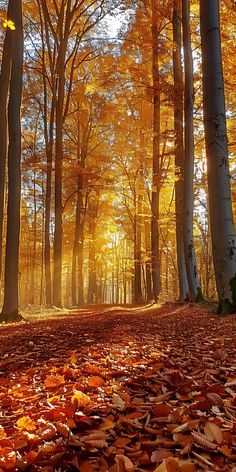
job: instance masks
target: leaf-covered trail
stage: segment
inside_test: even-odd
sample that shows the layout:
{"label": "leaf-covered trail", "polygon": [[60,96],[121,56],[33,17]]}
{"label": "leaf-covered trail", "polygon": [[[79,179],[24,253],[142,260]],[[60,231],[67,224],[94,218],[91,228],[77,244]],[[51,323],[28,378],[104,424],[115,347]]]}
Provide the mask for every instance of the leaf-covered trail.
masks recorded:
{"label": "leaf-covered trail", "polygon": [[120,310],[109,308],[102,311],[97,308],[91,312],[84,310],[79,313],[50,320],[35,321],[0,327],[1,360],[0,365],[0,470],[52,471],[111,472],[153,471],[160,472],[214,470],[236,471],[236,317],[219,318],[208,314],[207,309],[202,307],[165,305],[159,308]]}

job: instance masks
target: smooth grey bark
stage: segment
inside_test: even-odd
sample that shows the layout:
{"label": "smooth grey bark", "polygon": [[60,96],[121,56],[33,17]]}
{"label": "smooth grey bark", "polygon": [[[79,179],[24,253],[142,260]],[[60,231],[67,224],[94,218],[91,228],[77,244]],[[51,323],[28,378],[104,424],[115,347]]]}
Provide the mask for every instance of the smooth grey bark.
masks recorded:
{"label": "smooth grey bark", "polygon": [[159,65],[159,37],[157,21],[157,5],[156,0],[152,0],[152,65],[153,87],[153,182],[151,206],[152,215],[151,220],[151,238],[152,260],[152,272],[153,292],[153,296],[156,302],[157,300],[161,289],[160,272],[159,234],[159,209],[160,187],[160,88]]}
{"label": "smooth grey bark", "polygon": [[20,226],[21,179],[21,110],[22,88],[23,64],[23,32],[22,9],[22,0],[14,0],[14,9],[13,7],[11,18],[15,25],[16,29],[11,31],[12,45],[12,62],[10,84],[8,112],[9,145],[8,152],[8,194],[7,217],[6,253],[5,260],[5,276],[4,299],[2,313],[0,319],[2,321],[9,321],[21,318],[19,314],[18,287],[19,244]]}
{"label": "smooth grey bark", "polygon": [[218,0],[200,0],[200,13],[203,83],[204,126],[205,130],[205,138],[207,161],[208,188],[209,196],[209,210],[214,268],[218,297],[221,305],[221,309],[224,310],[223,301],[227,299],[234,304],[234,310],[236,300],[235,293],[231,294],[232,282],[230,288],[230,281],[235,278],[236,270],[236,236],[232,213],[227,135],[223,69],[222,62],[219,8],[219,4]]}
{"label": "smooth grey bark", "polygon": [[149,220],[145,220],[144,224],[145,244],[146,253],[145,266],[146,286],[146,301],[150,301],[153,299],[152,288],[151,266],[151,242],[150,238],[151,230],[151,225]]}
{"label": "smooth grey bark", "polygon": [[[2,272],[2,246],[4,210],[5,196],[5,179],[6,167],[7,145],[7,101],[9,89],[10,76],[11,70],[11,30],[7,28],[3,46],[2,59],[0,78],[0,114],[1,118],[0,135],[0,277]],[[13,0],[9,0],[8,6],[7,19],[12,19]]]}
{"label": "smooth grey bark", "polygon": [[175,142],[175,160],[176,174],[178,179],[175,183],[175,201],[176,223],[176,237],[177,259],[179,290],[179,301],[182,302],[189,298],[189,290],[186,269],[184,249],[183,224],[183,209],[184,187],[184,159],[185,161],[183,135],[184,137],[183,108],[183,93],[184,89],[183,78],[183,73],[181,59],[181,49],[182,45],[181,32],[181,0],[174,0],[173,15],[173,41],[174,43],[173,58],[174,90],[174,120]]}
{"label": "smooth grey bark", "polygon": [[58,53],[58,85],[56,105],[56,116],[55,120],[56,124],[55,162],[55,218],[54,241],[54,263],[53,286],[53,304],[58,307],[62,307],[62,213],[63,209],[62,202],[62,174],[63,152],[63,117],[65,93],[65,68],[66,46],[64,38],[61,31],[60,39],[61,43]]}
{"label": "smooth grey bark", "polygon": [[[83,270],[83,254],[84,232],[84,211],[83,182],[84,178],[83,174],[85,165],[85,155],[83,147],[82,149],[81,136],[81,126],[79,112],[78,114],[77,146],[77,161],[80,168],[78,171],[77,185],[76,204],[76,214],[75,229],[73,249],[72,260],[72,304],[82,306],[84,303]],[[77,261],[78,263],[78,277],[77,274]]]}
{"label": "smooth grey bark", "polygon": [[89,226],[89,254],[88,277],[88,288],[87,303],[90,304],[96,303],[97,297],[97,285],[96,262],[96,244],[95,240],[96,236],[96,227],[98,214],[99,198],[99,193],[94,191],[90,197],[88,208]]}
{"label": "smooth grey bark", "polygon": [[134,225],[134,283],[135,299],[135,303],[138,304],[142,303],[142,294],[141,273],[142,264],[141,261],[141,220],[140,216],[141,212],[141,196],[135,193],[134,198],[135,206]]}
{"label": "smooth grey bark", "polygon": [[184,53],[184,70],[185,74],[184,95],[184,116],[185,120],[184,137],[185,158],[184,177],[184,219],[183,223],[184,235],[184,245],[186,269],[188,281],[190,298],[195,301],[201,298],[200,281],[199,283],[197,264],[194,245],[193,224],[193,213],[194,191],[193,181],[194,175],[194,140],[193,117],[194,94],[193,73],[193,62],[191,44],[190,19],[190,0],[182,0],[183,41]]}

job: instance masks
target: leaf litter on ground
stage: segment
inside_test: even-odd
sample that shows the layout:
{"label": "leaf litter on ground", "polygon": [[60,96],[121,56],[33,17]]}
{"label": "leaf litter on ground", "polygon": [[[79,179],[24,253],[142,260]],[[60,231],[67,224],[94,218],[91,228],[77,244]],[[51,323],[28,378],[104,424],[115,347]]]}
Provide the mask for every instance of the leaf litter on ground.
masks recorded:
{"label": "leaf litter on ground", "polygon": [[61,316],[56,319],[13,324],[0,327],[1,356],[0,374],[0,471],[35,471],[54,472],[58,471],[105,472],[188,472],[214,470],[236,472],[236,396],[235,315],[223,319],[209,314],[206,307],[198,306],[166,304],[160,307],[128,310],[98,309],[71,315]]}

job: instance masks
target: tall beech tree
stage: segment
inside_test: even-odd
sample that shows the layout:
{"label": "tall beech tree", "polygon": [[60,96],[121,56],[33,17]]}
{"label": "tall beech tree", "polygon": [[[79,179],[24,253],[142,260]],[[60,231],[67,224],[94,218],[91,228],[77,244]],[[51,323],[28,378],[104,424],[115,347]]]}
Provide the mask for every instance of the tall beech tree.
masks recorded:
{"label": "tall beech tree", "polygon": [[159,36],[158,25],[157,4],[157,0],[152,0],[151,4],[152,34],[152,68],[153,90],[153,182],[151,208],[152,213],[151,224],[151,233],[152,265],[153,298],[157,300],[161,289],[160,272],[160,263],[159,230],[159,212],[160,190],[161,185],[160,176],[160,123],[161,115],[160,83],[159,60]]}
{"label": "tall beech tree", "polygon": [[[0,114],[1,118],[0,135],[0,276],[2,272],[2,241],[3,231],[4,209],[5,187],[6,155],[7,157],[7,101],[8,97],[11,67],[11,31],[10,27],[7,27],[4,42],[2,56],[2,60],[0,78]],[[9,0],[8,6],[7,17],[7,21],[11,20],[12,17],[13,1]]]}
{"label": "tall beech tree", "polygon": [[185,158],[184,175],[183,230],[184,247],[186,268],[190,297],[193,301],[201,298],[201,294],[194,243],[193,226],[194,183],[193,185],[194,171],[194,141],[193,118],[194,91],[193,74],[193,63],[191,41],[190,16],[190,0],[182,0],[183,41],[184,55],[184,73],[185,77],[184,92],[184,117],[185,121],[184,134],[184,144]]}
{"label": "tall beech tree", "polygon": [[183,73],[181,60],[182,34],[181,36],[182,13],[181,0],[174,0],[173,13],[173,41],[174,45],[173,50],[173,63],[174,85],[174,107],[175,157],[176,174],[178,178],[175,184],[175,201],[176,223],[176,235],[177,259],[179,286],[179,300],[183,301],[189,297],[189,290],[186,269],[184,245],[183,224],[184,182],[184,168],[185,160],[183,136],[184,132],[183,111],[183,92],[184,88],[183,83]]}
{"label": "tall beech tree", "polygon": [[[205,137],[207,160],[207,165],[210,221],[213,256],[217,291],[220,304],[219,309],[222,312],[236,309],[236,295],[235,291],[236,273],[236,235],[232,212],[231,199],[227,133],[224,88],[224,80],[222,64],[219,7],[219,0],[200,0],[200,14],[203,80],[203,102]],[[229,306],[229,302],[233,303],[233,308]]]}
{"label": "tall beech tree", "polygon": [[9,93],[8,116],[8,133],[9,137],[8,156],[8,189],[7,222],[6,251],[5,260],[5,274],[4,301],[0,320],[3,321],[15,320],[20,318],[19,311],[18,288],[19,260],[20,213],[21,191],[21,110],[22,88],[23,66],[23,33],[22,4],[22,0],[14,0],[14,7],[11,11],[11,19],[16,28],[10,32],[11,38],[11,69]]}

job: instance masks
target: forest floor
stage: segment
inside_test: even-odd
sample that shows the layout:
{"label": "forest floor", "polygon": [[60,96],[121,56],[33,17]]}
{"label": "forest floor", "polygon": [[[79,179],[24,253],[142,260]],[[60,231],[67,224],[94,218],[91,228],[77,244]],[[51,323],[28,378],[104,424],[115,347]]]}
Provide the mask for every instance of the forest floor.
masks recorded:
{"label": "forest floor", "polygon": [[209,308],[202,306],[166,304],[160,307],[141,307],[134,309],[98,308],[54,315],[50,320],[43,318],[19,323],[0,326],[0,471],[28,471],[61,472],[68,471],[93,472],[190,472],[206,470],[236,471],[236,314],[223,318],[209,313]]}

